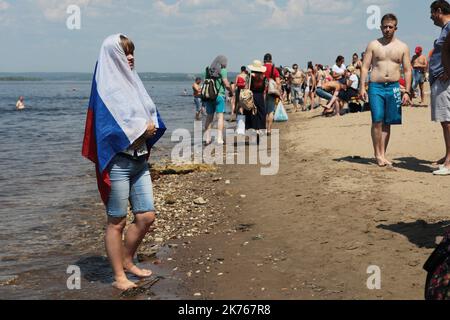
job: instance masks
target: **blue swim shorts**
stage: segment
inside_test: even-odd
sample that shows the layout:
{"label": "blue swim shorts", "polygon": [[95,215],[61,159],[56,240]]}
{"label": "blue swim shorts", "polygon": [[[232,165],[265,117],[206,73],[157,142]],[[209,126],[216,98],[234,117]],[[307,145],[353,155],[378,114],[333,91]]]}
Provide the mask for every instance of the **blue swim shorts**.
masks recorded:
{"label": "blue swim shorts", "polygon": [[216,99],[216,101],[207,101],[206,104],[206,110],[208,115],[212,115],[216,113],[225,113],[226,109],[226,101],[225,96],[219,95]]}
{"label": "blue swim shorts", "polygon": [[371,82],[369,85],[369,90],[368,94],[372,117],[372,123],[381,123],[388,125],[402,125],[402,102],[399,82],[377,83]]}

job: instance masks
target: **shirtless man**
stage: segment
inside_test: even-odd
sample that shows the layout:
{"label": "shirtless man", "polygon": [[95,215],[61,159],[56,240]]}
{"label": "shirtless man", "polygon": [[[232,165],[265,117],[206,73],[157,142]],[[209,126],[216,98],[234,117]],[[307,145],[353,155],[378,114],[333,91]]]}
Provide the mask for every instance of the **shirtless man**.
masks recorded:
{"label": "shirtless man", "polygon": [[291,74],[291,92],[294,105],[294,109],[297,113],[299,109],[299,103],[303,109],[304,101],[302,90],[302,86],[304,82],[306,77],[302,70],[299,69],[298,64],[294,64],[292,68],[293,68],[293,72]]}
{"label": "shirtless man", "polygon": [[425,74],[427,70],[428,66],[428,62],[426,56],[422,54],[422,47],[418,46],[415,50],[415,54],[412,58],[413,76],[413,80],[412,93],[414,97],[418,85],[420,89],[420,97],[421,99],[420,104],[423,104],[424,100],[424,90]]}
{"label": "shirtless man", "polygon": [[20,98],[19,96],[19,99],[16,104],[16,108],[17,110],[21,110],[25,109],[24,98],[22,95]]}
{"label": "shirtless man", "polygon": [[[382,38],[372,41],[367,47],[361,71],[361,75],[360,96],[366,101],[370,102],[372,117],[372,138],[375,156],[378,165],[382,167],[387,166],[392,166],[392,163],[385,156],[389,142],[391,125],[398,125],[402,124],[402,104],[407,105],[410,103],[410,94],[412,77],[410,55],[408,46],[395,37],[398,21],[395,15],[391,14],[387,14],[382,19],[381,29],[383,34]],[[404,69],[406,84],[406,92],[401,96],[399,81],[401,77],[401,68],[402,64]],[[369,95],[364,85],[371,65],[373,68],[369,85]]]}

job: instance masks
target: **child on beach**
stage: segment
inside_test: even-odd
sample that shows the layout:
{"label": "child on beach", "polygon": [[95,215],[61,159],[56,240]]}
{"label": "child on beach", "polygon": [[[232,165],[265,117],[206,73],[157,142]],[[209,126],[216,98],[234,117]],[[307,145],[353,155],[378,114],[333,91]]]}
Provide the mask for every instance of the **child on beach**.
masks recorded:
{"label": "child on beach", "polygon": [[[165,132],[165,127],[152,100],[146,90],[134,67],[134,43],[122,34],[109,36],[103,43],[95,73],[89,106],[82,154],[96,164],[97,182],[102,199],[106,206],[107,220],[105,243],[106,251],[114,273],[114,287],[123,291],[136,287],[136,284],[128,279],[125,272],[144,278],[152,275],[152,271],[139,268],[133,262],[134,256],[141,242],[156,218],[153,196],[152,183],[149,170],[148,161],[150,150]],[[123,241],[123,233],[126,225],[129,199],[134,217],[134,221],[129,227]]]}

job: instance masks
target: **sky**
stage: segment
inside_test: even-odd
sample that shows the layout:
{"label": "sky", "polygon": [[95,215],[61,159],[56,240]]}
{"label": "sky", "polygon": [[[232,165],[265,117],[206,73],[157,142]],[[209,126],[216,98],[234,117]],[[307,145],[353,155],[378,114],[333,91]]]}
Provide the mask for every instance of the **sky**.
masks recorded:
{"label": "sky", "polygon": [[[0,72],[92,72],[103,40],[110,34],[124,33],[136,43],[136,68],[140,72],[200,73],[219,53],[228,56],[230,71],[237,71],[241,65],[247,65],[256,59],[262,60],[265,53],[272,53],[275,65],[290,65],[296,63],[305,68],[308,61],[325,65],[333,63],[338,55],[344,55],[347,63],[354,52],[361,53],[370,41],[381,36],[380,30],[368,27],[366,22],[373,21],[373,11],[367,13],[369,6],[378,6],[381,15],[391,12],[399,17],[398,38],[407,43],[412,52],[417,45],[421,45],[427,54],[441,30],[431,22],[429,6],[433,1],[423,0],[0,0]],[[77,5],[80,9],[80,29],[69,30],[66,23],[71,14],[66,13],[69,5]]]}

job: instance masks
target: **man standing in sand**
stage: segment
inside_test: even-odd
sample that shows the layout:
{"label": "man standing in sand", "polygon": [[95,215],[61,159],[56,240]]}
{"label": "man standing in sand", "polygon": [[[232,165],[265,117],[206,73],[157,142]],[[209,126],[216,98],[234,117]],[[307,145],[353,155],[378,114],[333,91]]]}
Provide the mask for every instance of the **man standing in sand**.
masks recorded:
{"label": "man standing in sand", "polygon": [[291,90],[292,98],[294,105],[294,109],[296,113],[300,109],[299,104],[303,110],[304,106],[304,100],[302,90],[302,86],[305,81],[306,77],[302,70],[299,69],[298,64],[295,64],[291,67],[293,68],[293,72],[291,74]]}
{"label": "man standing in sand", "polygon": [[433,54],[430,59],[429,75],[431,88],[431,101],[432,121],[440,122],[443,129],[444,138],[446,147],[446,155],[434,164],[439,166],[439,170],[433,172],[434,175],[450,175],[450,83],[447,71],[443,63],[448,64],[448,36],[450,32],[450,4],[444,0],[438,0],[431,3],[431,18],[435,25],[442,28],[441,34],[434,44]]}
{"label": "man standing in sand", "polygon": [[412,93],[414,97],[418,86],[420,90],[420,97],[421,99],[420,104],[423,104],[424,100],[424,90],[425,74],[427,70],[428,66],[428,62],[426,56],[422,54],[423,50],[419,45],[415,50],[415,54],[412,58],[413,76],[413,80]]}
{"label": "man standing in sand", "polygon": [[[395,33],[397,29],[398,20],[394,14],[386,14],[382,19],[381,29],[383,34],[382,38],[370,42],[366,50],[361,73],[360,96],[366,101],[370,102],[372,118],[372,138],[375,156],[378,165],[382,167],[387,166],[392,166],[392,164],[386,157],[386,153],[390,137],[391,125],[398,125],[402,124],[402,104],[407,105],[410,103],[410,95],[412,76],[412,70],[409,49],[407,45],[395,37]],[[401,65],[405,73],[406,87],[406,92],[402,95],[400,89],[399,81],[401,77]],[[371,65],[373,69],[371,75],[368,94],[364,85]]]}
{"label": "man standing in sand", "polygon": [[24,98],[23,96],[20,96],[19,99],[16,104],[16,108],[17,110],[21,110],[25,109]]}

